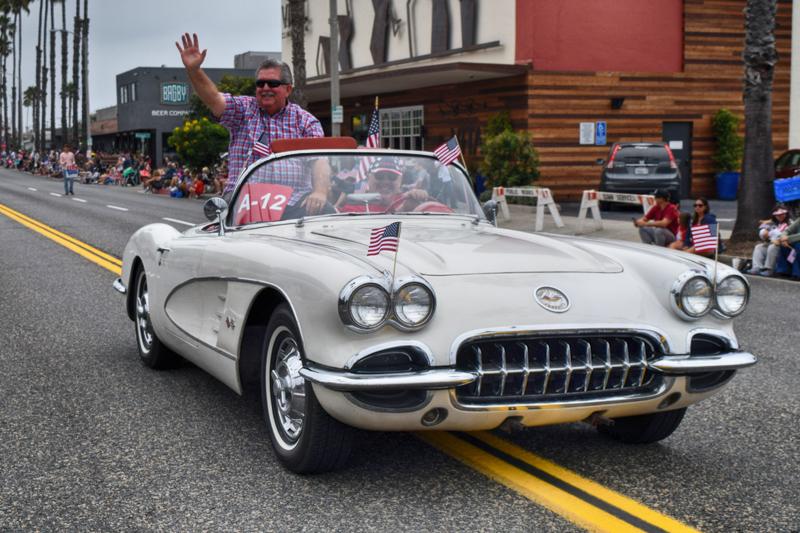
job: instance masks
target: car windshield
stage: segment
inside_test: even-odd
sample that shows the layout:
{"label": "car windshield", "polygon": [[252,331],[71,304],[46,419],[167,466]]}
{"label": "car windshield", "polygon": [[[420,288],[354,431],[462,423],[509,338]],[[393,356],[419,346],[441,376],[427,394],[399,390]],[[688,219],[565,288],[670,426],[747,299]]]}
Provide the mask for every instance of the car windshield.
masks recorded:
{"label": "car windshield", "polygon": [[390,213],[421,213],[442,215],[455,214],[483,217],[482,209],[474,195],[468,178],[461,169],[453,165],[443,165],[433,156],[398,152],[386,153],[360,151],[280,156],[267,160],[248,170],[234,196],[229,213],[229,223],[236,226],[259,223],[291,220],[307,216],[353,214],[369,216]]}

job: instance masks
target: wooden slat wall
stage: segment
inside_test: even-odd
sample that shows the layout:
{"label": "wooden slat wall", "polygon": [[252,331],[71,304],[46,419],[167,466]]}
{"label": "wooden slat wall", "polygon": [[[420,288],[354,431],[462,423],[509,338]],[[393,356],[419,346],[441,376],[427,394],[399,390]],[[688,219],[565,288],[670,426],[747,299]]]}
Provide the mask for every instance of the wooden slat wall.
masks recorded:
{"label": "wooden slat wall", "polygon": [[[711,158],[714,146],[711,130],[711,116],[723,106],[743,117],[742,86],[743,70],[741,56],[744,37],[744,0],[684,0],[684,72],[672,74],[621,73],[615,72],[580,73],[538,72],[534,69],[528,77],[529,129],[539,150],[542,163],[540,184],[553,188],[554,195],[561,200],[578,199],[581,190],[599,185],[600,168],[594,163],[595,159],[608,157],[608,147],[579,146],[578,141],[579,123],[606,120],[608,124],[608,142],[625,141],[662,141],[662,121],[693,122],[692,195],[714,196],[715,188]],[[776,69],[773,100],[773,141],[776,155],[788,147],[790,49],[791,45],[791,1],[779,2],[776,36],[780,60]],[[611,97],[625,97],[623,108],[611,110]]]}

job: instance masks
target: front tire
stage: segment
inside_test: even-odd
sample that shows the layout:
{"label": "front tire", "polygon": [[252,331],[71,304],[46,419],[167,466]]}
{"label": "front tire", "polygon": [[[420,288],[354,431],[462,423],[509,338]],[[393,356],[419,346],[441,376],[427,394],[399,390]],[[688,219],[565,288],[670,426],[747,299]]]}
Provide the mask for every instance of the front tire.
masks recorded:
{"label": "front tire", "polygon": [[153,329],[150,314],[150,298],[145,270],[142,266],[137,271],[134,284],[135,295],[134,308],[135,316],[134,318],[138,351],[140,359],[145,366],[154,369],[165,369],[174,367],[178,360],[178,356],[163,344],[156,335]]}
{"label": "front tire", "polygon": [[350,453],[353,440],[353,429],[339,422],[326,413],[315,397],[312,387],[299,373],[304,361],[302,341],[293,315],[288,305],[282,304],[276,308],[269,322],[262,355],[261,376],[261,395],[263,415],[269,431],[273,448],[281,463],[288,469],[299,474],[319,473],[338,469],[344,465]]}
{"label": "front tire", "polygon": [[648,444],[660,441],[672,434],[680,424],[686,412],[686,407],[680,409],[643,415],[613,419],[613,424],[597,426],[600,433],[619,441],[631,444]]}

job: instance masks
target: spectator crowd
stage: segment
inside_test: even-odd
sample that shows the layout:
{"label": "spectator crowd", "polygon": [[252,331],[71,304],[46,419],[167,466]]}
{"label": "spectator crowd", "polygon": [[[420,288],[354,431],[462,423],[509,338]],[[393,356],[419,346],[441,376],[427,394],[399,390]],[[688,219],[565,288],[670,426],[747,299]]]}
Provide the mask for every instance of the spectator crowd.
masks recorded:
{"label": "spectator crowd", "polygon": [[[85,184],[91,184],[141,187],[148,193],[166,194],[178,198],[191,198],[206,194],[222,194],[227,183],[228,173],[226,160],[214,168],[204,167],[199,171],[193,172],[176,161],[165,158],[160,167],[155,167],[148,156],[139,154],[125,153],[112,154],[103,152],[93,152],[77,151],[74,158],[77,169],[77,180]],[[20,150],[0,152],[0,164],[6,168],[11,168],[53,178],[62,179],[64,169],[60,168],[59,152],[55,150],[44,152]]]}

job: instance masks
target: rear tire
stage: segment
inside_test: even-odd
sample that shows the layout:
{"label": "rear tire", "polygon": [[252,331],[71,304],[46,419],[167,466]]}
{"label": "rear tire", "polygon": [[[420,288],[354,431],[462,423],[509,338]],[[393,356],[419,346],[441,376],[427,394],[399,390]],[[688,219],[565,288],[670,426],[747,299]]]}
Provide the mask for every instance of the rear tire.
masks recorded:
{"label": "rear tire", "polygon": [[302,341],[293,314],[287,304],[280,304],[273,313],[268,324],[261,360],[261,395],[263,415],[269,431],[273,448],[280,462],[288,469],[299,474],[319,473],[339,469],[346,463],[352,447],[354,430],[329,416],[316,399],[312,386],[299,375],[304,359]]}
{"label": "rear tire", "polygon": [[150,300],[145,269],[142,267],[137,270],[134,283],[134,310],[135,316],[134,318],[138,351],[140,359],[145,366],[154,369],[165,369],[175,367],[180,358],[160,341],[153,330],[150,314]]}
{"label": "rear tire", "polygon": [[672,434],[680,424],[686,412],[686,408],[644,415],[613,419],[613,425],[602,425],[597,427],[600,433],[619,441],[631,444],[648,444],[660,441]]}

